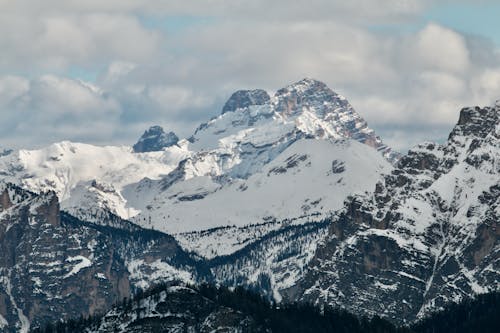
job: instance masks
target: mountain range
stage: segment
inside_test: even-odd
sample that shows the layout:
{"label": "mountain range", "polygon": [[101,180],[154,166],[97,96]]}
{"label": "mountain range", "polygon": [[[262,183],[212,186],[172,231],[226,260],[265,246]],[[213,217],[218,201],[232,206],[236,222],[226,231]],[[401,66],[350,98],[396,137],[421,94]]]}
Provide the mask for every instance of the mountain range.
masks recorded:
{"label": "mountain range", "polygon": [[0,260],[0,331],[27,331],[51,321],[102,312],[130,294],[171,280],[195,284],[203,282],[252,289],[272,301],[312,303],[321,306],[340,307],[357,314],[371,316],[378,314],[399,325],[415,321],[450,303],[500,289],[499,234],[500,198],[500,105],[461,109],[458,122],[445,143],[426,143],[416,146],[404,156],[388,148],[346,100],[319,81],[305,78],[270,95],[265,90],[243,90],[235,92],[225,104],[220,115],[199,126],[191,137],[182,139],[156,125],[147,130],[134,146],[100,146],[64,141],[36,150],[7,151],[0,156],[0,246],[5,254]]}

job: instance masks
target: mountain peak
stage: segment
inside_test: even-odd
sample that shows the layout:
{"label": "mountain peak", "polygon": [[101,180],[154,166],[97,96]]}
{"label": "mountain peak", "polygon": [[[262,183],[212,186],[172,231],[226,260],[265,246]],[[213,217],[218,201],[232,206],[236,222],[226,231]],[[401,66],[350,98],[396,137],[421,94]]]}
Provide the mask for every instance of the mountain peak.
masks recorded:
{"label": "mountain peak", "polygon": [[328,92],[329,94],[338,95],[328,87],[324,82],[311,78],[306,77],[279,90],[276,95],[284,94],[282,93],[293,91],[299,94],[303,94],[305,95],[320,91]]}
{"label": "mountain peak", "polygon": [[254,90],[239,90],[232,94],[231,96],[225,104],[223,108],[222,113],[223,114],[227,112],[232,112],[240,108],[245,108],[252,105],[262,105],[267,103],[270,101],[270,97],[266,91],[261,89],[256,89]]}
{"label": "mountain peak", "polygon": [[300,114],[306,109],[313,111],[320,118],[324,118],[326,114],[336,110],[347,109],[354,113],[353,109],[344,97],[336,93],[323,82],[309,78],[305,78],[277,91],[275,95],[276,110],[286,116],[291,116]]}
{"label": "mountain peak", "polygon": [[152,126],[147,130],[144,133],[139,140],[133,147],[134,152],[138,153],[147,152],[160,151],[164,148],[166,148],[176,144],[180,140],[174,132],[166,133],[162,127],[155,125],[157,126]]}
{"label": "mountain peak", "polygon": [[252,136],[249,132],[244,135],[245,140],[256,140],[252,144],[260,145],[265,141],[277,142],[277,135],[283,135],[282,138],[288,137],[286,141],[301,135],[310,136],[320,139],[331,138],[335,139],[348,138],[364,143],[380,151],[389,161],[394,162],[399,158],[399,154],[387,147],[350,104],[347,99],[333,91],[323,82],[310,78],[304,78],[277,91],[271,99],[263,89],[251,90],[239,90],[230,97],[223,109],[221,115],[199,126],[189,141],[198,149],[214,148],[222,144],[227,145],[229,141],[236,140],[241,145],[240,135],[234,135],[252,127]]}
{"label": "mountain peak", "polygon": [[290,84],[287,88],[288,88],[292,87],[296,89],[300,87],[303,87],[309,89],[328,89],[327,85],[323,82],[315,79],[314,78],[306,77],[294,83]]}
{"label": "mountain peak", "polygon": [[460,112],[460,116],[457,124],[449,136],[452,137],[459,135],[464,136],[475,136],[484,138],[495,129],[500,120],[500,107],[497,104],[493,107],[487,107],[481,108],[477,106],[473,107],[463,108]]}

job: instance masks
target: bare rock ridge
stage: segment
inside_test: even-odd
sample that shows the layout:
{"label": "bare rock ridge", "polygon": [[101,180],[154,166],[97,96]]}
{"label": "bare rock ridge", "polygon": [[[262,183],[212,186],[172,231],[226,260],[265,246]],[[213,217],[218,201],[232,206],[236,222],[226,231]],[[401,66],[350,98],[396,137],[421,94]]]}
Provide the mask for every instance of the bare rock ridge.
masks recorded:
{"label": "bare rock ridge", "polygon": [[469,107],[461,110],[459,119],[457,124],[449,136],[476,136],[482,138],[486,137],[489,134],[498,126],[499,120],[498,106],[494,107],[486,107],[482,108],[478,107]]}
{"label": "bare rock ridge", "polygon": [[146,130],[139,140],[133,147],[133,151],[137,153],[160,151],[171,146],[175,145],[180,140],[175,133],[171,132],[166,133],[161,126],[153,126]]}
{"label": "bare rock ridge", "polygon": [[[299,120],[299,128],[307,133],[305,134],[320,138],[330,137],[339,138],[351,138],[380,150],[391,162],[395,162],[400,155],[386,146],[373,130],[369,128],[366,122],[354,109],[346,99],[329,88],[325,83],[310,78],[306,78],[279,90],[271,98],[266,91],[260,89],[252,90],[241,90],[233,93],[223,108],[222,114],[239,110],[246,110],[250,107],[269,105],[270,111],[265,112],[270,116],[274,112],[281,117],[292,119],[298,117],[311,115],[314,119],[309,119],[314,123],[308,128],[300,128],[300,123],[305,122]],[[249,123],[254,123],[256,118],[263,116],[259,114]]]}
{"label": "bare rock ridge", "polygon": [[222,114],[228,112],[232,112],[238,109],[248,107],[252,105],[264,105],[270,101],[270,97],[266,91],[259,89],[254,90],[241,90],[234,92],[225,104],[222,110]]}
{"label": "bare rock ridge", "polygon": [[[394,162],[399,158],[400,154],[392,150],[382,142],[372,129],[369,128],[366,121],[357,113],[345,97],[338,94],[332,90],[324,83],[310,78],[306,78],[287,87],[281,89],[276,92],[274,101],[276,110],[285,117],[294,116],[309,111],[326,123],[332,126],[325,131],[329,130],[340,136],[353,139],[368,145],[382,152],[389,161]],[[325,129],[321,128],[315,134],[319,136],[324,135],[328,135],[328,133],[322,133]]]}

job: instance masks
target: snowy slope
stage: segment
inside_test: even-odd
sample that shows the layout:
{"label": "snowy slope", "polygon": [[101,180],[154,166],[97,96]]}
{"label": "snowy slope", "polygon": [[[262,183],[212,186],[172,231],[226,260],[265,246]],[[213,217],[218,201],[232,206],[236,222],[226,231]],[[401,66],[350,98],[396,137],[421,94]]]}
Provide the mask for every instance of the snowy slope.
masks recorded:
{"label": "snowy slope", "polygon": [[[261,224],[267,221],[301,218],[306,221],[313,216],[317,219],[327,216],[342,206],[347,196],[373,189],[381,174],[391,171],[392,167],[384,158],[373,149],[356,141],[346,140],[329,141],[325,140],[303,139],[294,143],[260,171],[245,179],[237,179],[228,184],[220,185],[208,177],[197,177],[172,185],[153,199],[148,207],[139,207],[143,212],[133,219],[136,223],[170,233],[178,233],[209,229],[225,226],[234,226],[241,227],[251,224]],[[141,186],[135,192],[139,199],[143,194],[152,192],[151,187]]]}
{"label": "snowy slope", "polygon": [[120,194],[121,190],[125,185],[137,182],[145,177],[158,178],[169,173],[189,152],[180,146],[173,146],[163,151],[144,153],[133,153],[130,147],[118,147],[108,146],[102,147],[79,143],[63,141],[38,150],[20,150],[0,158],[0,175],[3,180],[13,183],[35,192],[54,191],[61,200],[63,208],[72,211],[81,208],[83,212],[90,207],[107,209],[123,218],[128,218],[137,213],[133,207],[126,207],[126,199]]}

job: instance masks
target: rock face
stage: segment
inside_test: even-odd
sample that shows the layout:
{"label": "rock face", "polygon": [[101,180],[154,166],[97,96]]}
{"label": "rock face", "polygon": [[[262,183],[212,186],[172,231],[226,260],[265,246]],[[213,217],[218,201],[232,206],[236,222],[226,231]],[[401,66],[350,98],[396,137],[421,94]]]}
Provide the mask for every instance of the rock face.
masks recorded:
{"label": "rock face", "polygon": [[136,226],[134,231],[94,225],[78,220],[67,214],[60,212],[58,200],[54,193],[35,195],[8,183],[1,186],[0,205],[0,297],[0,332],[27,332],[30,327],[62,318],[74,318],[103,311],[135,290],[146,287],[152,283],[173,280],[191,281],[197,275],[196,262],[183,252],[172,237],[152,231],[143,230]]}
{"label": "rock face", "polygon": [[289,289],[289,297],[309,302],[339,305],[357,313],[378,314],[400,323],[409,322],[441,307],[448,302],[500,289],[500,124],[499,117],[500,107],[466,108],[461,111],[459,121],[443,145],[428,143],[417,146],[399,161],[398,167],[377,184],[374,194],[354,197],[348,202],[339,217],[333,220],[327,237],[318,248],[305,276],[296,287]]}
{"label": "rock face", "polygon": [[[244,90],[234,93],[226,103],[223,109],[222,115],[200,126],[190,140],[197,146],[205,148],[213,147],[214,139],[219,139],[246,129],[256,128],[259,133],[261,128],[270,131],[266,126],[272,124],[282,129],[282,136],[294,137],[302,135],[314,137],[319,139],[326,138],[338,139],[343,138],[350,138],[367,144],[379,150],[391,161],[397,160],[398,154],[382,143],[381,139],[367,125],[366,121],[358,114],[344,97],[334,92],[323,83],[314,79],[306,78],[279,90],[271,98],[264,90]],[[276,140],[276,130],[264,135],[271,139]],[[224,115],[230,111],[235,114]]]}
{"label": "rock face", "polygon": [[313,123],[313,128],[309,127],[305,129],[306,122],[302,119],[299,124],[301,129],[317,137],[335,137],[350,138],[373,147],[382,152],[385,157],[390,161],[396,161],[400,155],[383,144],[381,139],[377,136],[373,130],[369,128],[365,120],[359,115],[345,98],[331,90],[326,84],[316,80],[306,78],[296,83],[277,91],[275,95],[273,103],[276,111],[285,117],[301,116],[305,114],[317,118]]}
{"label": "rock face", "polygon": [[133,151],[137,153],[151,152],[160,151],[164,149],[172,146],[178,143],[179,139],[175,133],[171,132],[165,133],[162,127],[158,126],[153,126],[146,130],[140,138],[138,142],[133,146]]}
{"label": "rock face", "polygon": [[269,103],[270,97],[266,91],[259,89],[254,90],[240,90],[232,94],[228,101],[225,104],[222,110],[222,114],[229,112],[233,112],[238,109],[248,108],[249,106],[256,105],[263,105]]}

